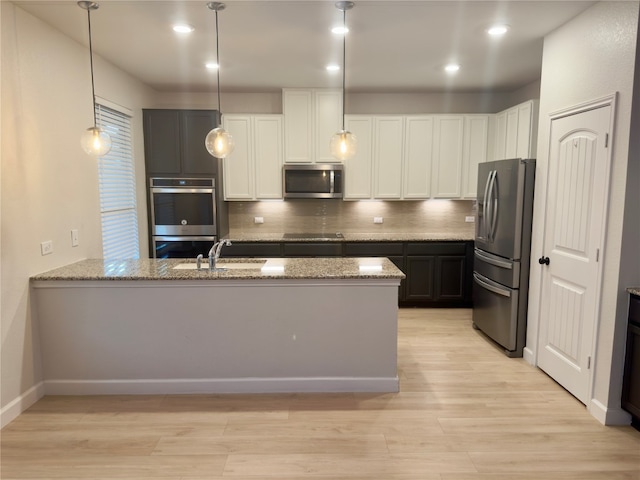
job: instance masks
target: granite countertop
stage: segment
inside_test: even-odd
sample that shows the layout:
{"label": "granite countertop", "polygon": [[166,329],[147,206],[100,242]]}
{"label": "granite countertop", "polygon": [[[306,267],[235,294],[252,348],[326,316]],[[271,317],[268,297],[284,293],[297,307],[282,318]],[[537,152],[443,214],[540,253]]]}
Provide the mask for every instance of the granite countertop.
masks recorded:
{"label": "granite countertop", "polygon": [[633,295],[640,296],[640,287],[629,287],[628,289],[627,287],[627,292]]}
{"label": "granite countertop", "polygon": [[30,277],[32,282],[49,281],[105,280],[111,281],[124,280],[245,280],[268,279],[402,279],[406,277],[392,262],[385,258],[351,258],[334,257],[330,258],[277,258],[263,259],[249,258],[219,259],[218,266],[223,269],[226,264],[243,264],[243,268],[232,268],[222,271],[209,271],[206,258],[202,270],[193,269],[175,269],[180,264],[195,264],[195,259],[151,259],[108,261],[100,259],[87,259]]}
{"label": "granite countertop", "polygon": [[283,233],[253,233],[249,234],[239,233],[231,233],[223,238],[238,242],[392,242],[423,241],[474,241],[474,236],[473,232],[469,233],[463,232],[418,232],[416,233],[342,233],[342,238],[336,237],[328,238],[324,237],[290,238],[285,238]]}

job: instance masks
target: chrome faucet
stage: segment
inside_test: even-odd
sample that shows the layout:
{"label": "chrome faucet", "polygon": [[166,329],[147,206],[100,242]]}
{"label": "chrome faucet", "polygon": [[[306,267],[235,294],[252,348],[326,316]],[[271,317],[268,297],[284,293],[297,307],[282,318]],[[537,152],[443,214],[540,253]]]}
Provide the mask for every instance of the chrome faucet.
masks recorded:
{"label": "chrome faucet", "polygon": [[203,256],[204,255],[200,254],[196,257],[196,260],[197,270],[201,270],[201,266],[203,258]]}
{"label": "chrome faucet", "polygon": [[230,240],[222,240],[213,244],[208,254],[209,264],[209,270],[216,270],[216,265],[220,255],[223,246],[227,245],[228,246],[232,244]]}

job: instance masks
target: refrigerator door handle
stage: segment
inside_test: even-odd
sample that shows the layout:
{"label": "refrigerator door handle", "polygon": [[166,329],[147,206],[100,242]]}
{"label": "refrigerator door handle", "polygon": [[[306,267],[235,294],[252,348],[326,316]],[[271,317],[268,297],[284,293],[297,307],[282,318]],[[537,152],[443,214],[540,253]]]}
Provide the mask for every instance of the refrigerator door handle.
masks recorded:
{"label": "refrigerator door handle", "polygon": [[489,210],[487,207],[488,203],[488,192],[491,181],[493,170],[492,169],[487,177],[485,184],[484,194],[482,207],[483,209],[483,216],[482,221],[483,225],[483,234],[487,241],[489,240],[488,226],[487,217]]}
{"label": "refrigerator door handle", "polygon": [[483,253],[479,250],[475,248],[475,257],[491,265],[506,269],[513,270],[513,264],[512,262],[495,258],[493,256],[489,256]]}
{"label": "refrigerator door handle", "polygon": [[497,169],[494,174],[493,179],[491,190],[492,202],[493,210],[491,216],[491,236],[492,242],[495,238],[498,216],[499,198],[498,192]]}
{"label": "refrigerator door handle", "polygon": [[484,217],[486,220],[486,224],[485,228],[487,233],[487,239],[490,243],[493,239],[492,236],[491,225],[493,225],[493,179],[496,172],[494,169],[489,172],[489,191],[485,200],[485,212]]}
{"label": "refrigerator door handle", "polygon": [[478,274],[474,272],[473,276],[475,281],[479,286],[499,295],[509,298],[511,297],[511,291],[498,287],[486,282],[485,280],[482,280]]}

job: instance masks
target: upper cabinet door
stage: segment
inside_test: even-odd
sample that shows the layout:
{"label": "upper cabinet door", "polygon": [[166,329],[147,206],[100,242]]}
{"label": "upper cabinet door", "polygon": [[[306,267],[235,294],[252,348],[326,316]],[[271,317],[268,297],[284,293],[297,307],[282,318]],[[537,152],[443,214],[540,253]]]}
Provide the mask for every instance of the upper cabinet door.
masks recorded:
{"label": "upper cabinet door", "polygon": [[471,116],[465,116],[464,136],[463,169],[462,198],[476,198],[477,192],[478,165],[483,162],[487,161],[488,141],[489,115],[475,115]]}
{"label": "upper cabinet door", "polygon": [[494,156],[492,160],[498,160],[507,158],[506,155],[506,144],[507,122],[507,111],[496,114],[496,126],[494,146]]}
{"label": "upper cabinet door", "polygon": [[217,112],[204,110],[195,110],[182,112],[182,169],[184,174],[213,174],[217,173],[217,159],[210,155],[205,146],[205,139],[208,133],[217,126]]}
{"label": "upper cabinet door", "polygon": [[433,147],[433,116],[410,116],[405,118],[405,138],[404,161],[403,198],[408,199],[425,199],[430,197]]}
{"label": "upper cabinet door", "polygon": [[313,160],[313,148],[314,144],[313,127],[313,94],[311,90],[288,89],[283,89],[283,96],[284,131],[285,151],[285,162],[294,163],[311,163]]}
{"label": "upper cabinet door", "polygon": [[518,109],[517,107],[508,110],[506,114],[506,131],[505,154],[505,158],[517,158],[518,136],[518,122],[519,118]]}
{"label": "upper cabinet door", "polygon": [[432,197],[438,198],[455,198],[461,196],[461,181],[462,177],[463,149],[464,115],[448,116],[438,116],[434,116],[434,140]]}
{"label": "upper cabinet door", "polygon": [[145,155],[146,170],[148,175],[159,174],[181,174],[180,118],[180,111],[176,110],[148,110],[144,109],[143,114]]}
{"label": "upper cabinet door", "polygon": [[536,154],[537,138],[538,108],[538,101],[531,100],[518,106],[518,122],[517,139],[516,156],[520,158],[535,158]]}
{"label": "upper cabinet door", "polygon": [[282,130],[282,115],[258,115],[253,118],[255,178],[255,199],[281,199],[283,195],[282,184],[283,151]]}
{"label": "upper cabinet door", "polygon": [[372,198],[372,179],[373,169],[372,138],[373,120],[371,116],[348,115],[345,120],[346,129],[352,133],[357,138],[357,150],[354,157],[344,162],[345,199],[368,199]]}
{"label": "upper cabinet door", "polygon": [[251,117],[248,115],[225,115],[223,118],[223,127],[232,135],[235,145],[234,151],[228,157],[224,159],[223,182],[224,180],[224,193],[225,199],[232,200],[250,200],[254,199],[253,170],[253,155],[252,126]]}
{"label": "upper cabinet door", "polygon": [[374,117],[374,197],[381,199],[400,199],[402,194],[402,174],[404,131],[403,124],[405,119],[401,116]]}
{"label": "upper cabinet door", "polygon": [[340,160],[333,157],[330,151],[330,141],[333,135],[338,131],[342,129],[342,92],[333,90],[314,90],[315,155],[315,160],[317,163],[340,162]]}

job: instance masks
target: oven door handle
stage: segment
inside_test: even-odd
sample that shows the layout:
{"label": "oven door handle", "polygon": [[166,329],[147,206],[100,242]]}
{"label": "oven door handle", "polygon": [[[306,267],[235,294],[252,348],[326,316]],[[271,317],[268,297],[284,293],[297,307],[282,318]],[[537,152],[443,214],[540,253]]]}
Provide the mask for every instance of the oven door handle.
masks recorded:
{"label": "oven door handle", "polygon": [[510,298],[511,296],[511,291],[495,286],[481,279],[478,274],[474,272],[473,276],[476,283],[482,287],[492,292],[505,297]]}
{"label": "oven door handle", "polygon": [[179,194],[186,193],[207,193],[211,194],[214,193],[214,189],[210,188],[168,188],[164,187],[160,188],[156,187],[151,189],[151,193],[175,193]]}

